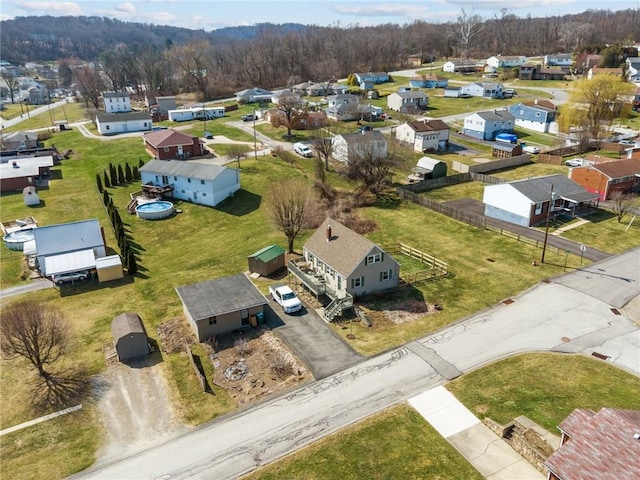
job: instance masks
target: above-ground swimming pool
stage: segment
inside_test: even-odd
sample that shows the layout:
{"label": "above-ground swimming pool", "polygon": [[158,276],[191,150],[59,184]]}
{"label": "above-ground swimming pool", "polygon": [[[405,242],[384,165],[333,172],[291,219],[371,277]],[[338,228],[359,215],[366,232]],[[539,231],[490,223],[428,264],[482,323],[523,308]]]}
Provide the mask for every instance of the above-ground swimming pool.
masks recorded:
{"label": "above-ground swimming pool", "polygon": [[173,203],[166,201],[152,201],[137,206],[135,210],[138,217],[144,219],[148,219],[153,220],[166,218],[173,215],[175,211]]}
{"label": "above-ground swimming pool", "polygon": [[34,234],[32,229],[26,229],[22,230],[17,230],[10,233],[4,236],[3,239],[7,248],[13,250],[22,251],[23,249],[24,243],[29,241],[34,240]]}

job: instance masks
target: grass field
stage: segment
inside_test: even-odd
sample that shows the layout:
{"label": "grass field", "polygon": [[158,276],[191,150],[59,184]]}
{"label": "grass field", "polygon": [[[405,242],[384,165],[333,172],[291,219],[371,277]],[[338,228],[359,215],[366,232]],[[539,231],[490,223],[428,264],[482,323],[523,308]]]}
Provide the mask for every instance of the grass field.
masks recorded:
{"label": "grass field", "polygon": [[274,463],[245,476],[243,480],[279,480],[362,479],[457,479],[480,480],[484,478],[414,410],[409,405],[399,405],[338,432]]}
{"label": "grass field", "polygon": [[[488,417],[504,425],[520,415],[525,415],[551,432],[558,434],[557,425],[576,408],[588,408],[597,411],[603,407],[630,409],[640,409],[640,386],[636,377],[601,361],[581,356],[542,353],[521,355],[498,362],[456,379],[445,386],[480,419]],[[408,405],[399,405],[336,433],[243,478],[247,480],[348,478],[422,478],[437,479],[482,478],[445,440]]]}
{"label": "grass field", "polygon": [[70,123],[87,120],[95,116],[95,110],[87,111],[84,104],[79,102],[73,102],[50,109],[46,112],[36,115],[30,115],[29,118],[25,110],[24,116],[25,120],[16,125],[4,129],[3,132],[10,132],[26,130],[31,130],[46,127],[54,127],[55,121],[64,120]]}
{"label": "grass field", "polygon": [[[83,365],[91,375],[104,370],[102,346],[111,339],[110,321],[122,311],[136,311],[142,316],[151,338],[156,338],[156,326],[183,313],[174,287],[246,271],[246,256],[268,244],[285,244],[284,236],[269,222],[263,199],[272,183],[296,177],[313,180],[313,163],[292,154],[287,163],[273,156],[244,160],[241,171],[242,190],[214,209],[177,201],[181,214],[159,222],[143,221],[123,213],[131,192],[139,190],[137,183],[110,188],[109,192],[120,211],[136,252],[139,270],[135,277],[104,284],[91,284],[24,294],[21,298],[46,301],[61,310],[72,324],[73,344],[64,362]],[[449,263],[452,277],[404,289],[395,298],[419,298],[445,306],[443,311],[404,325],[381,323],[368,329],[355,324],[353,347],[370,355],[425,334],[497,302],[563,270],[564,260],[548,252],[548,264],[532,269],[531,260],[540,256],[537,249],[486,231],[481,231],[388,195],[359,213],[374,220],[379,228],[368,237],[382,244],[405,242]],[[95,176],[108,168],[108,163],[137,165],[140,159],[149,159],[139,138],[125,138],[106,142],[84,138],[76,131],[56,133],[49,143],[54,143],[59,151],[74,150],[74,155],[56,168],[49,188],[38,191],[43,205],[32,210],[24,206],[21,194],[4,194],[2,198],[2,221],[34,215],[41,226],[96,217],[103,224],[108,247],[114,248],[116,243],[95,184]],[[100,430],[88,401],[83,416],[70,416],[8,437],[2,443],[2,477],[21,479],[33,478],[33,472],[49,472],[48,478],[62,478],[92,462],[100,442]],[[184,420],[195,425],[232,410],[231,403],[224,391],[216,390],[215,396],[199,392],[185,355],[165,355],[165,369],[176,405]],[[26,400],[33,375],[25,363],[0,360],[0,402],[2,406],[0,429],[37,417]],[[0,249],[0,274],[2,288],[22,283],[23,259],[21,253]],[[331,171],[327,181],[341,189],[353,190],[353,183]],[[216,135],[228,128],[228,135],[244,140],[246,134],[219,122],[211,129]],[[294,243],[298,252],[312,231],[304,231]],[[50,469],[52,456],[56,458],[55,470]],[[199,121],[192,128],[202,128]],[[335,330],[344,335],[340,325]]]}

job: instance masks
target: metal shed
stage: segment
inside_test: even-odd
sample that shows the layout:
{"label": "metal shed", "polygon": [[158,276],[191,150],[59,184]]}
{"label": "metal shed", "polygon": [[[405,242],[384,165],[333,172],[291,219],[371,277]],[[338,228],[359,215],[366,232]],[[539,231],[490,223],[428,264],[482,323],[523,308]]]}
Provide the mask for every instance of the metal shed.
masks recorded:
{"label": "metal shed", "polygon": [[277,245],[270,245],[254,253],[248,257],[248,262],[249,270],[253,273],[258,273],[262,276],[267,276],[285,267],[285,250]]}
{"label": "metal shed", "polygon": [[134,358],[148,354],[150,351],[146,331],[141,319],[137,313],[133,312],[126,312],[114,318],[111,327],[115,347],[118,358],[121,361]]}
{"label": "metal shed", "polygon": [[123,270],[120,255],[111,255],[105,257],[97,258],[95,261],[96,270],[99,282],[103,282],[123,278]]}

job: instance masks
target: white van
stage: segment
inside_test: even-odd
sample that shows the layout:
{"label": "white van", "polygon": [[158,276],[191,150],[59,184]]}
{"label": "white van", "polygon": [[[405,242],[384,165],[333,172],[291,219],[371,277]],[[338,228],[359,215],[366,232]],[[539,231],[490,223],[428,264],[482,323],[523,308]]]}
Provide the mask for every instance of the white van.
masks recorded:
{"label": "white van", "polygon": [[293,147],[294,151],[304,157],[309,158],[313,156],[313,153],[309,146],[303,143],[298,142],[293,145]]}

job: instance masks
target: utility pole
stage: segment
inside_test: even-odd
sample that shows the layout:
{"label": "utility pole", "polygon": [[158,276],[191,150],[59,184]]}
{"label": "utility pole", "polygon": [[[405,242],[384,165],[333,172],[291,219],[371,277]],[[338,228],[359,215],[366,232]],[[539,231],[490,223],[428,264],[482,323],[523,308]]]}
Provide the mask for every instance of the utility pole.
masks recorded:
{"label": "utility pole", "polygon": [[542,255],[541,260],[541,264],[544,263],[547,244],[549,227],[551,211],[551,209],[553,206],[554,200],[553,185],[551,185],[550,195],[550,199],[547,211],[546,224],[544,240]]}
{"label": "utility pole", "polygon": [[257,146],[256,127],[256,111],[254,106],[253,111],[253,126],[254,146],[254,157],[256,161],[257,159]]}

